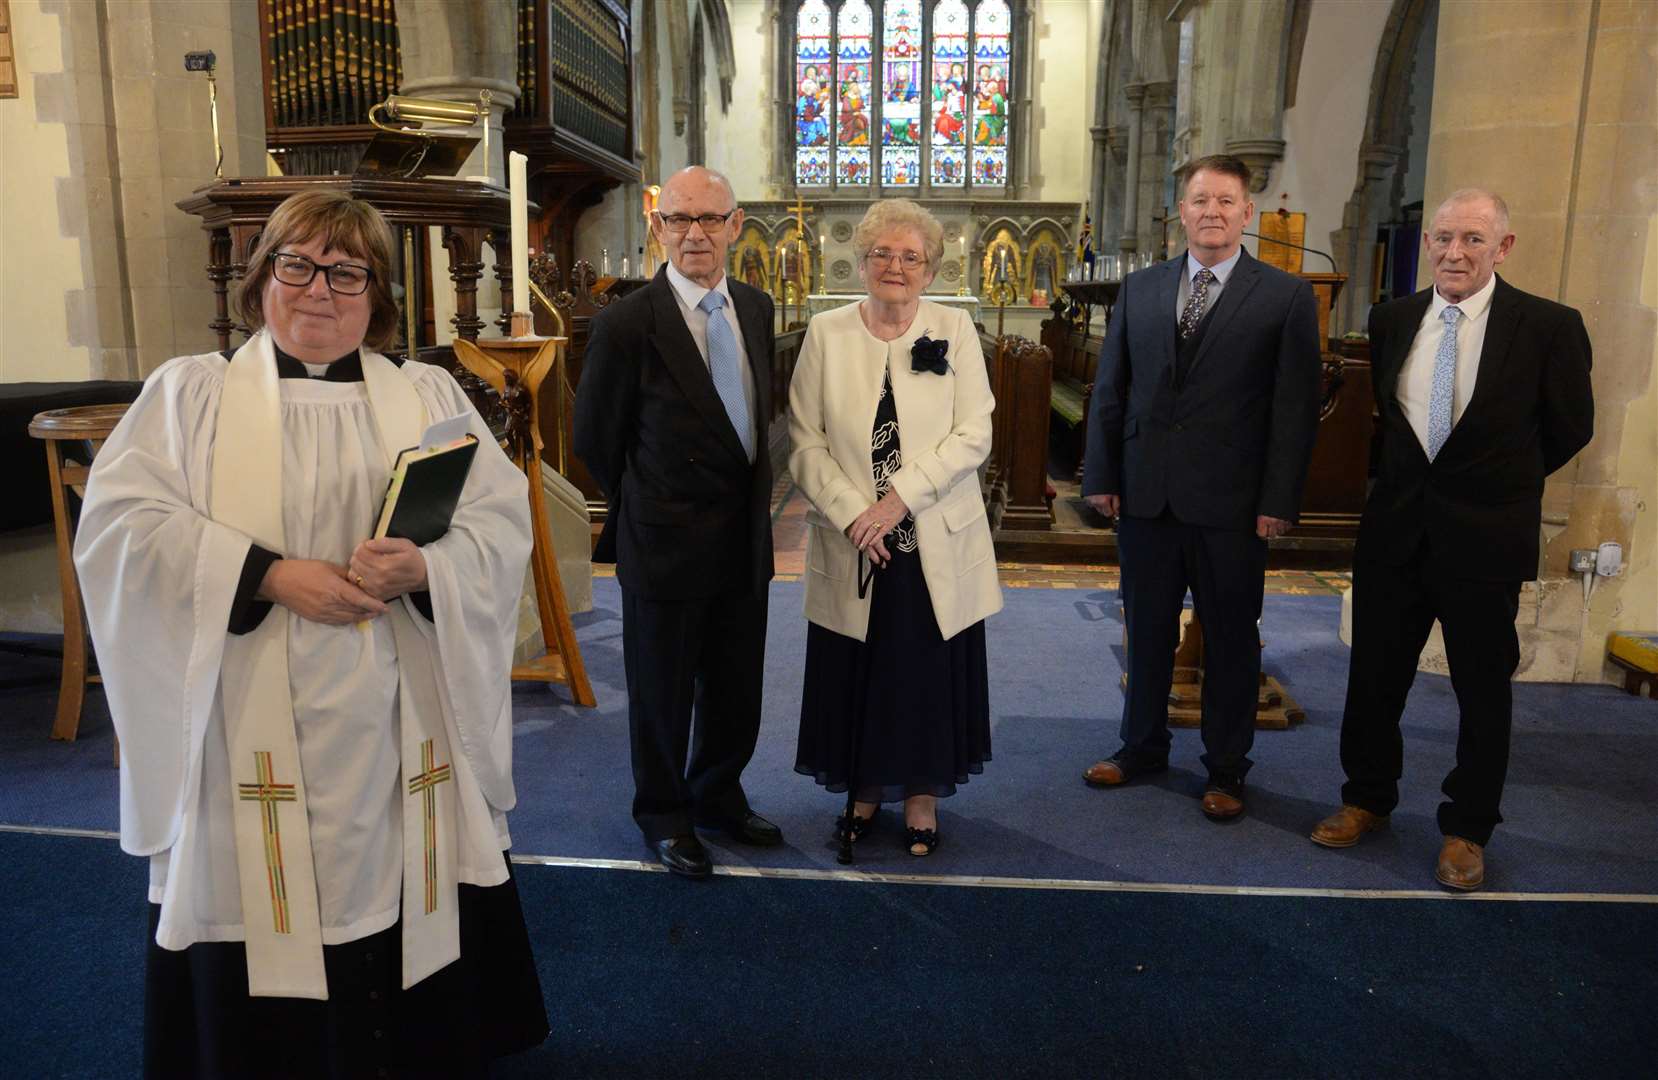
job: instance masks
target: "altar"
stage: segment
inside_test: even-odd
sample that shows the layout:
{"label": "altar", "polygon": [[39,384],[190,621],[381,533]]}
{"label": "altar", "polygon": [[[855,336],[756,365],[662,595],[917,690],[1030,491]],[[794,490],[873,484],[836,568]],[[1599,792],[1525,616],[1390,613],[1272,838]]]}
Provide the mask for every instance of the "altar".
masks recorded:
{"label": "altar", "polygon": [[[825,294],[812,294],[807,297],[807,313],[808,317],[865,299],[865,293],[829,293]],[[945,305],[964,307],[975,324],[981,323],[981,312],[979,298],[975,296],[940,293],[923,294],[924,299]]]}

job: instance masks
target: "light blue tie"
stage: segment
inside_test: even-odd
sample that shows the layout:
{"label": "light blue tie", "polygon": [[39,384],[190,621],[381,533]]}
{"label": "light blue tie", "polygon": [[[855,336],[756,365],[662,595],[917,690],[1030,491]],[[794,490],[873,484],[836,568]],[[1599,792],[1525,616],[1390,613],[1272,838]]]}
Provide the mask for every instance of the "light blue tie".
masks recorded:
{"label": "light blue tie", "polygon": [[755,433],[743,387],[737,344],[728,320],[721,312],[726,302],[725,297],[716,290],[709,290],[697,306],[708,315],[707,332],[708,360],[713,383],[750,462],[755,460]]}
{"label": "light blue tie", "polygon": [[1445,326],[1436,354],[1429,405],[1427,458],[1431,461],[1435,459],[1451,433],[1454,408],[1454,389],[1457,360],[1457,325],[1462,313],[1457,306],[1448,306],[1441,313]]}

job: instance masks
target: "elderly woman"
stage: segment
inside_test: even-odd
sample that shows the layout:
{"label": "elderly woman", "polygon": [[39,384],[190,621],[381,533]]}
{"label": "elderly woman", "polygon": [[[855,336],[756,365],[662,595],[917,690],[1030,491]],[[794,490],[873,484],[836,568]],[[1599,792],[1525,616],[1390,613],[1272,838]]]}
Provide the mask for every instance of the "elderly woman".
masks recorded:
{"label": "elderly woman", "polygon": [[[125,851],[150,858],[144,1066],[147,1076],[278,1076],[473,1075],[494,1056],[540,1044],[549,1028],[508,861],[505,812],[513,806],[509,675],[523,575],[531,544],[524,481],[443,369],[380,356],[398,321],[390,280],[391,233],[378,211],[335,191],[294,195],[272,213],[235,298],[254,336],[237,351],[178,357],[158,367],[95,461],[75,552],[121,753],[121,840]],[[448,533],[423,548],[399,539],[369,540],[397,451],[416,445],[430,422],[461,415],[480,442]]]}
{"label": "elderly woman", "polygon": [[791,474],[811,503],[804,613],[810,621],[796,769],[833,791],[852,791],[855,804],[836,824],[844,842],[862,838],[883,802],[903,801],[908,851],[927,856],[939,842],[935,800],[952,794],[991,757],[984,619],[1002,607],[996,567],[977,471],[991,448],[992,397],[976,330],[966,311],[923,299],[943,255],[942,229],[932,215],[912,201],[894,199],[872,205],[853,236],[866,299],[817,316],[809,324],[790,388]]}

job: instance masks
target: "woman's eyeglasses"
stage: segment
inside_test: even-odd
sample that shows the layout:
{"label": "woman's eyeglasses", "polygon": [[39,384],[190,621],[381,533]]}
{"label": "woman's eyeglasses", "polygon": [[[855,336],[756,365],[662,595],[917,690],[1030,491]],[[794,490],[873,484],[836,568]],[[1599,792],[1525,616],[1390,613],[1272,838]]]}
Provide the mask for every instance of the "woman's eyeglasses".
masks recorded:
{"label": "woman's eyeglasses", "polygon": [[880,247],[871,249],[867,253],[866,258],[878,266],[888,266],[895,258],[905,270],[915,270],[927,263],[926,257],[913,251],[895,251]]}
{"label": "woman's eyeglasses", "polygon": [[371,269],[359,264],[340,262],[329,264],[318,264],[306,256],[283,252],[274,252],[270,254],[273,276],[283,284],[299,287],[308,286],[318,271],[324,271],[326,284],[332,292],[344,295],[360,295],[365,291],[373,277]]}

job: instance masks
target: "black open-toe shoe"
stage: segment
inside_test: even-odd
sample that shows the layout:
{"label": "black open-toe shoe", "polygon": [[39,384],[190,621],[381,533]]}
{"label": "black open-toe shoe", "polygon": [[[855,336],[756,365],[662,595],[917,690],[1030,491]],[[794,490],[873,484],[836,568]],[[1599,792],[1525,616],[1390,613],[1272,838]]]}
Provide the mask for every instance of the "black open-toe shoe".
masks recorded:
{"label": "black open-toe shoe", "polygon": [[871,829],[875,818],[881,812],[878,806],[867,818],[858,816],[854,813],[850,817],[844,812],[836,818],[835,835],[837,840],[849,840],[855,842],[862,839]]}
{"label": "black open-toe shoe", "polygon": [[[938,844],[940,839],[937,828],[924,828],[908,827],[907,832],[906,848],[912,856],[921,857],[931,854]],[[923,847],[924,851],[913,850],[918,846]]]}

